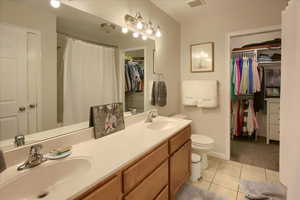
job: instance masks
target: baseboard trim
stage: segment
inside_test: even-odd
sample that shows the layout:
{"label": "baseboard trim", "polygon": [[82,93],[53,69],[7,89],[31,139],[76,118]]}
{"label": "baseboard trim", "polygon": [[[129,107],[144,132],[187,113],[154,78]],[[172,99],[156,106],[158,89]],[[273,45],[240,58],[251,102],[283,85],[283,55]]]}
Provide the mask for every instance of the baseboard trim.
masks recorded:
{"label": "baseboard trim", "polygon": [[227,156],[223,153],[215,152],[211,151],[213,152],[209,152],[208,155],[214,157],[225,160],[227,160],[226,157]]}

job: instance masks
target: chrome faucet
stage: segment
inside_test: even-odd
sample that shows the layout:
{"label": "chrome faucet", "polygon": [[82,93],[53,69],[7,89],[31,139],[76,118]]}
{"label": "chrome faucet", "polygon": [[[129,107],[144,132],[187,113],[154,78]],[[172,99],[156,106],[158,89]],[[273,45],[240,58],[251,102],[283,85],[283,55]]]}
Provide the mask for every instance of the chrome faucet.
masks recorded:
{"label": "chrome faucet", "polygon": [[145,121],[145,122],[149,123],[148,122],[152,123],[154,118],[156,118],[158,115],[157,110],[151,110],[150,112],[149,110],[147,117]]}
{"label": "chrome faucet", "polygon": [[43,156],[42,152],[41,154],[42,145],[38,144],[36,145],[31,146],[29,153],[29,157],[28,158],[24,163],[17,167],[17,170],[20,171],[26,169],[35,167],[48,160]]}

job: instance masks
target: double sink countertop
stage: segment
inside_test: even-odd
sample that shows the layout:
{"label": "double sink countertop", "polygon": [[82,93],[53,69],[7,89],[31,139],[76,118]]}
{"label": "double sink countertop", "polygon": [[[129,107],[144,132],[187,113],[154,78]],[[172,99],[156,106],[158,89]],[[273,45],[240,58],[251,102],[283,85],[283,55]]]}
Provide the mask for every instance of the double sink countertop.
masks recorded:
{"label": "double sink countertop", "polygon": [[189,120],[162,117],[158,117],[151,123],[146,123],[142,121],[137,122],[128,126],[123,130],[99,139],[91,140],[74,145],[72,149],[72,155],[64,159],[53,161],[48,161],[34,168],[22,171],[16,171],[17,166],[13,166],[4,171],[0,176],[0,197],[6,200],[25,199],[38,199],[39,193],[48,193],[43,199],[48,200],[58,199],[62,200],[67,199],[73,199],[96,185],[117,172],[122,168],[139,158],[152,149],[153,149],[185,127],[193,122]]}

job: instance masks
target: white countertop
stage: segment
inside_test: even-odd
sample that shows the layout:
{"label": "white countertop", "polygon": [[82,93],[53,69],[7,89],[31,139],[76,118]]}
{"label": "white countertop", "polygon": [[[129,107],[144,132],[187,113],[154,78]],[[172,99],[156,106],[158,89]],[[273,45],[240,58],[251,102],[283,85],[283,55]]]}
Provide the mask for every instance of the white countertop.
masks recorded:
{"label": "white countertop", "polygon": [[[57,200],[72,199],[83,193],[103,180],[117,172],[122,168],[141,156],[148,151],[160,144],[165,140],[169,138],[185,127],[192,123],[190,120],[160,117],[154,120],[171,120],[171,123],[175,126],[162,130],[157,130],[148,128],[149,124],[142,121],[131,125],[127,127],[123,130],[108,136],[96,140],[92,140],[78,144],[73,146],[72,155],[67,158],[62,160],[81,158],[85,158],[89,160],[91,164],[91,168],[83,175],[82,175],[77,179],[73,178],[65,180],[64,181],[53,186],[48,195],[42,199],[47,200]],[[16,166],[12,166],[1,174],[0,175],[0,197],[1,195],[1,188],[17,176],[26,172],[19,172],[16,170]],[[44,165],[50,165],[55,162],[61,162],[59,161],[48,161],[35,168],[41,167]],[[28,171],[33,169],[23,170],[28,172]]]}

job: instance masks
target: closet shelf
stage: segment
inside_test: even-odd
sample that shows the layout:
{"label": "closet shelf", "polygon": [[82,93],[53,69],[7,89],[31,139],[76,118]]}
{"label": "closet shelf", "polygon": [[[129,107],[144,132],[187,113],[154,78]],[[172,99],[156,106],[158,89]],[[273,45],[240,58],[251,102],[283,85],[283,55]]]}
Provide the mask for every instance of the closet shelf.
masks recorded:
{"label": "closet shelf", "polygon": [[275,64],[281,64],[281,61],[266,61],[268,62],[264,61],[259,61],[258,64],[266,64],[270,65]]}
{"label": "closet shelf", "polygon": [[251,52],[257,51],[270,50],[279,50],[282,48],[280,47],[264,47],[262,48],[240,48],[232,50],[232,53],[236,53]]}

